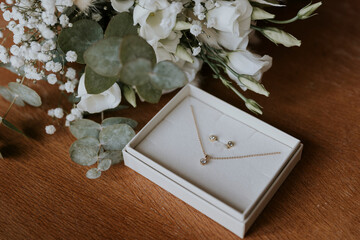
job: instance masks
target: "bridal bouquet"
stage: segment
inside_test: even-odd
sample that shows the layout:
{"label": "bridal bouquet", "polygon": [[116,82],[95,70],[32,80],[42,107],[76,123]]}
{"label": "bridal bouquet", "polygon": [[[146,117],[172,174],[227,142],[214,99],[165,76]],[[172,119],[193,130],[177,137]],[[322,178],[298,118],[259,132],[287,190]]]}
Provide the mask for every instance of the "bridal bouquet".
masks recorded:
{"label": "bridal bouquet", "polygon": [[[203,63],[208,65],[215,77],[241,98],[250,111],[261,114],[261,107],[254,100],[246,98],[241,91],[250,90],[268,97],[268,93],[261,81],[262,74],[272,66],[272,59],[269,55],[259,56],[246,49],[253,33],[258,32],[273,42],[287,47],[300,46],[301,42],[290,34],[273,26],[277,24],[285,24],[311,17],[322,2],[310,4],[301,9],[296,16],[288,20],[275,20],[275,15],[265,10],[268,7],[283,7],[280,1],[272,0],[69,0],[7,0],[0,3],[3,19],[8,23],[0,29],[0,65],[19,75],[18,79],[0,88],[0,95],[11,103],[7,111],[0,119],[1,124],[20,133],[19,129],[9,122],[6,118],[14,104],[20,106],[27,104],[38,108],[42,103],[41,98],[30,86],[38,81],[46,81],[52,85],[58,85],[60,91],[68,95],[73,105],[72,110],[59,107],[47,110],[52,118],[65,119],[65,124],[77,139],[70,148],[70,157],[76,163],[87,166],[97,164],[96,168],[91,168],[86,174],[88,178],[97,178],[112,165],[122,160],[121,150],[135,134],[133,129],[137,124],[135,120],[119,117],[104,119],[100,124],[83,118],[84,114],[100,113],[110,109],[120,109],[126,102],[136,108],[137,95],[142,102],[157,103],[163,93],[179,88],[194,80]],[[49,134],[53,134],[57,129],[50,123],[44,130]]]}

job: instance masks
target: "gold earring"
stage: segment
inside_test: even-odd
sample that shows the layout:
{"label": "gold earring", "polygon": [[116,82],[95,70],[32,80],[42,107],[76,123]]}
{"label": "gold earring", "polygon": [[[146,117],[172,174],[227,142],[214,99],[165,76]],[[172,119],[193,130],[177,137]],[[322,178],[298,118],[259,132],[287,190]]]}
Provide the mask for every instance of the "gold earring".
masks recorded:
{"label": "gold earring", "polygon": [[226,145],[228,149],[229,149],[234,146],[234,142],[230,141],[228,141]]}
{"label": "gold earring", "polygon": [[218,140],[216,136],[214,135],[210,135],[209,138],[210,141],[213,142],[217,141]]}

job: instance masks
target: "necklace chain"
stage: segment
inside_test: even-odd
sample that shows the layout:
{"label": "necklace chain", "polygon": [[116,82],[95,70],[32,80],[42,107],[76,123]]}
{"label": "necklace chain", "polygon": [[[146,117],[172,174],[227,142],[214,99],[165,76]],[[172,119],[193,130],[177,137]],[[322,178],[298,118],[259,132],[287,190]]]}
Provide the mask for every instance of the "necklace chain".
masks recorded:
{"label": "necklace chain", "polygon": [[204,155],[204,160],[206,164],[208,162],[206,161],[210,159],[217,160],[236,159],[248,158],[253,157],[264,156],[280,154],[282,152],[274,152],[264,153],[254,154],[235,156],[221,157],[217,157],[209,156],[205,151],[202,140],[200,136],[197,120],[195,116],[194,110],[192,105],[191,104],[191,108],[193,119],[194,121],[197,134],[198,140],[200,144],[202,151]]}

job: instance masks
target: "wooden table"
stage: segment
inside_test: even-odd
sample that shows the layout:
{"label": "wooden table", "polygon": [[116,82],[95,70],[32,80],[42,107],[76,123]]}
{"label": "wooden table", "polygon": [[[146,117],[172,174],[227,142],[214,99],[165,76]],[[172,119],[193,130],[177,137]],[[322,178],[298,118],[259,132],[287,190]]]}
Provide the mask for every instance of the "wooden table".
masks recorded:
{"label": "wooden table", "polygon": [[[360,27],[358,20],[360,5],[357,1],[327,1],[319,11],[320,15],[312,19],[290,25],[285,28],[303,40],[303,47],[289,49],[268,43],[262,44],[260,51],[274,56],[274,67],[264,76],[264,83],[271,92],[270,98],[256,96],[248,93],[264,106],[264,114],[260,119],[300,139],[305,145],[303,157],[247,234],[247,239],[360,239],[360,82]],[[44,127],[54,122],[45,113],[50,108],[57,107],[59,100],[56,89],[40,84],[36,88],[41,95],[44,103],[41,108],[17,107],[12,110],[9,119],[30,135],[28,139],[9,131],[2,126],[0,132],[0,150],[6,159],[0,161],[0,239],[240,239],[232,233],[183,202],[122,164],[112,168],[97,180],[88,180],[85,176],[87,169],[72,162],[67,152],[74,139],[61,121],[55,123],[58,130],[54,136],[45,135]],[[138,131],[173,97],[174,93],[164,96],[158,105],[142,104],[136,109],[129,109],[107,115],[131,117],[139,121]],[[244,110],[242,102],[216,80],[202,79],[202,89]],[[0,69],[1,86],[14,79],[14,75]],[[299,5],[292,4],[285,16],[293,15]],[[0,112],[4,112],[9,104],[0,98]]]}

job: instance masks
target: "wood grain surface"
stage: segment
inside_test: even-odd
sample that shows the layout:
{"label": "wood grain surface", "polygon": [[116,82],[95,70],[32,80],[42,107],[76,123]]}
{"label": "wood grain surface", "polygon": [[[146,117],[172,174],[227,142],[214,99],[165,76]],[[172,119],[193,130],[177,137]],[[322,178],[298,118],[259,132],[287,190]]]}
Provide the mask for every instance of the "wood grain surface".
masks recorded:
{"label": "wood grain surface", "polygon": [[[253,48],[262,53],[267,53],[275,58],[273,67],[264,77],[264,82],[271,94],[269,98],[248,94],[264,106],[264,115],[259,118],[301,140],[305,146],[302,159],[295,168],[248,232],[246,239],[360,239],[360,107],[360,26],[358,22],[360,6],[357,0],[340,1],[326,1],[315,18],[290,25],[284,28],[303,40],[302,48],[291,48],[277,47],[265,41]],[[8,118],[28,134],[30,138],[25,138],[0,126],[0,150],[6,159],[0,161],[0,239],[240,239],[234,234],[122,164],[113,167],[98,180],[88,180],[85,176],[87,169],[72,162],[67,152],[74,139],[61,120],[54,122],[45,113],[65,100],[57,94],[56,88],[41,83],[33,87],[42,95],[43,104],[42,108],[20,107],[13,108]],[[176,94],[172,93],[164,96],[158,105],[142,103],[135,109],[128,109],[105,115],[130,117],[139,121],[138,131]],[[242,102],[216,80],[202,77],[201,88],[241,109],[245,109]],[[286,18],[296,13],[296,9],[308,1],[291,2],[288,10],[278,10],[282,17]],[[0,86],[14,80],[15,76],[5,70],[0,70]],[[56,134],[51,136],[45,134],[44,127],[53,123],[57,128]],[[9,104],[0,98],[0,113],[4,113]],[[204,77],[209,70],[205,68],[203,72]],[[96,115],[94,119],[99,120],[100,116]]]}

